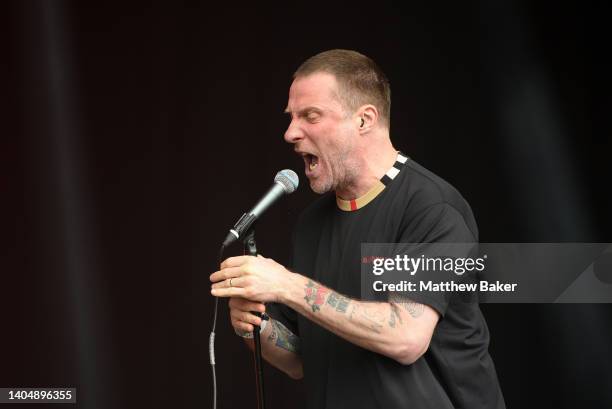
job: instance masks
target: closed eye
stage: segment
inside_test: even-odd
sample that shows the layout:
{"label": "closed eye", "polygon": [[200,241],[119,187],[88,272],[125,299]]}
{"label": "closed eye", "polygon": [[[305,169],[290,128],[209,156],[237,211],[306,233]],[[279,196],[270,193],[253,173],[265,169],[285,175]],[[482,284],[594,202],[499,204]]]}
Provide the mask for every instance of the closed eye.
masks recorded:
{"label": "closed eye", "polygon": [[308,121],[312,123],[313,123],[319,120],[321,116],[321,112],[320,111],[311,109],[304,112],[303,115],[306,119]]}
{"label": "closed eye", "polygon": [[320,117],[320,115],[315,113],[311,113],[306,116],[306,119],[310,122],[316,122]]}
{"label": "closed eye", "polygon": [[[318,109],[314,108],[307,108],[297,113],[298,118],[303,118],[307,120],[308,122],[313,123],[317,122],[320,119],[322,115],[322,111]],[[293,114],[289,111],[287,109],[284,113],[288,115],[290,120],[294,119],[293,118]]]}

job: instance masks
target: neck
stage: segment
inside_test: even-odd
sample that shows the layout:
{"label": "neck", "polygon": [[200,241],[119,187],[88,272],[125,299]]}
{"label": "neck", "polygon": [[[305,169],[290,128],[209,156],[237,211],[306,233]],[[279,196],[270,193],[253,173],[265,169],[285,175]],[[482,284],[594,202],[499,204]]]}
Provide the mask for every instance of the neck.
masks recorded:
{"label": "neck", "polygon": [[366,194],[384,175],[393,165],[397,157],[397,151],[392,145],[390,139],[386,136],[381,142],[372,144],[362,149],[355,164],[355,177],[348,183],[343,186],[336,189],[336,196],[344,200],[354,200]]}

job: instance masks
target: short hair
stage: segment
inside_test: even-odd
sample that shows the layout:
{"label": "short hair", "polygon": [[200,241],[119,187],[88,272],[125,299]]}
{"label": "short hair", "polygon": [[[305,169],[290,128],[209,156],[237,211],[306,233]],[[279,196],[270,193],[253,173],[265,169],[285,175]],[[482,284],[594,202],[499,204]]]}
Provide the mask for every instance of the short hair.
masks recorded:
{"label": "short hair", "polygon": [[334,75],[338,83],[340,97],[346,108],[353,111],[365,104],[372,104],[378,109],[380,117],[385,125],[389,128],[390,122],[391,94],[389,81],[386,76],[376,63],[368,57],[355,51],[340,49],[335,49],[322,52],[310,58],[299,66],[292,78],[304,77],[317,72],[324,72]]}

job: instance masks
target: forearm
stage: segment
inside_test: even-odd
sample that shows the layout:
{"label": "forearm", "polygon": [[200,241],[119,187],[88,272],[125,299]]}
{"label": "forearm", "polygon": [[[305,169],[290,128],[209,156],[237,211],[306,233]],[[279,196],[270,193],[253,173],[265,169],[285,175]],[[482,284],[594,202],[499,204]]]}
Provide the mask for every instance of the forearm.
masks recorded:
{"label": "forearm", "polygon": [[[302,363],[300,353],[300,339],[289,330],[280,322],[270,318],[268,323],[260,335],[262,355],[265,360],[294,379],[300,379],[303,375]],[[245,342],[253,351],[254,343],[253,339],[245,338]]]}
{"label": "forearm", "polygon": [[309,319],[350,342],[364,348],[387,356],[405,364],[413,363],[426,349],[429,341],[419,338],[427,336],[429,321],[419,322],[425,308],[422,304],[412,303],[377,302],[359,301],[344,296],[306,277],[294,273],[289,286],[284,296],[284,303]]}
{"label": "forearm", "polygon": [[[438,313],[430,307],[404,298],[399,302],[377,303],[352,300],[296,273],[292,273],[274,260],[261,257],[241,256],[226,260],[221,264],[222,269],[211,275],[212,286],[211,294],[220,297],[233,297],[261,303],[268,302],[278,302],[289,306],[299,313],[350,342],[367,349],[390,357],[403,364],[410,364],[424,353],[428,346],[439,317]],[[251,322],[239,312],[237,320]]]}

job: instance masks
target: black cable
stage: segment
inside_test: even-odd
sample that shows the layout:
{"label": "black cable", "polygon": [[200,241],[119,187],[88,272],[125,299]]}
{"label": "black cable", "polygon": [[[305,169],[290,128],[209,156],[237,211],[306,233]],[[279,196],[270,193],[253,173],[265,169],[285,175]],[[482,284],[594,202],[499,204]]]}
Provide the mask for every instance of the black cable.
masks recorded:
{"label": "black cable", "polygon": [[[210,362],[212,370],[213,384],[213,409],[217,409],[217,385],[216,380],[215,359],[214,348],[215,334],[218,311],[218,307],[219,297],[215,297],[214,314],[212,329],[209,338],[209,354]],[[219,267],[223,259],[223,254],[225,247],[224,245],[221,245],[219,253],[218,264]]]}

